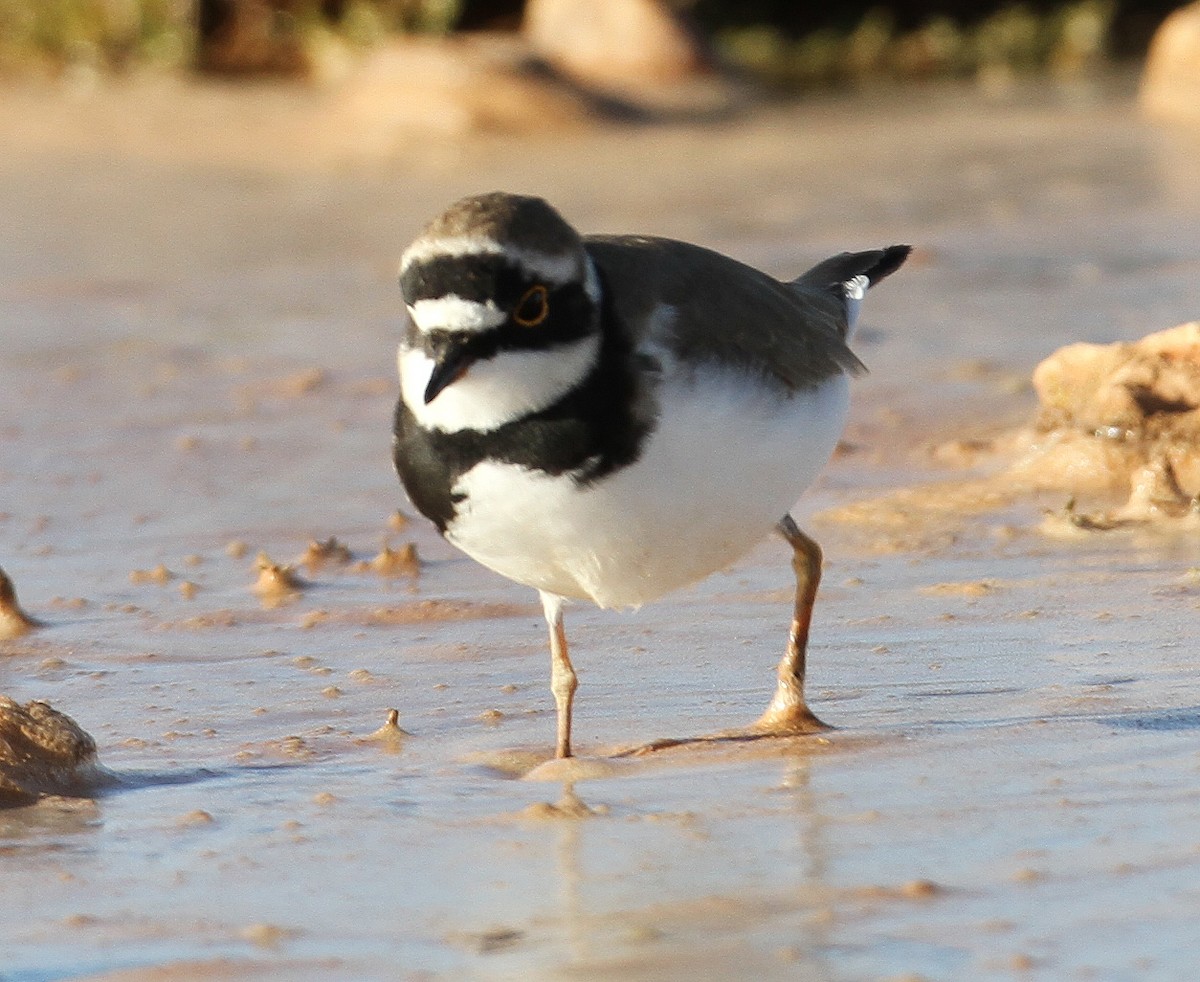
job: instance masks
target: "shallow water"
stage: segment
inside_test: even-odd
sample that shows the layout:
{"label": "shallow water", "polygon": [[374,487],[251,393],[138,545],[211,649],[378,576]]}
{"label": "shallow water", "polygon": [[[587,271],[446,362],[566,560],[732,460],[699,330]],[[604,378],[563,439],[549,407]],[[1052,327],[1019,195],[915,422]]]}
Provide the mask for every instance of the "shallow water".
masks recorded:
{"label": "shallow water", "polygon": [[[68,105],[26,92],[0,111],[8,152],[0,162],[0,562],[45,630],[0,646],[0,693],[49,700],[89,729],[118,785],[96,798],[0,812],[0,980],[175,978],[449,978],[1174,979],[1192,975],[1200,842],[1194,640],[1200,615],[1196,541],[1125,535],[1059,542],[1036,532],[1043,500],[961,517],[918,515],[892,531],[833,521],[828,509],[941,476],[922,449],[942,437],[990,433],[1032,411],[1025,380],[1038,359],[1067,341],[1130,338],[1195,317],[1200,296],[1200,167],[1194,136],[1156,129],[1137,118],[1128,79],[1101,86],[1019,91],[1003,102],[944,88],[761,110],[738,122],[560,133],[532,140],[413,141],[383,154],[353,153],[356,133],[325,132],[317,153],[278,160],[234,106],[221,130],[201,115],[190,143],[135,89]],[[398,532],[387,521],[402,499],[387,461],[397,303],[393,263],[422,222],[459,194],[496,187],[543,192],[583,229],[646,231],[698,240],[783,275],[833,251],[911,240],[915,261],[871,296],[858,348],[873,373],[856,384],[850,443],[797,510],[828,556],[810,658],[813,707],[839,729],[828,740],[685,748],[592,768],[572,786],[513,778],[550,753],[553,724],[543,626],[534,597],[454,554],[420,520]],[[572,607],[566,616],[581,680],[576,712],[578,751],[711,731],[753,719],[766,702],[791,600],[786,549],[769,541],[733,569],[632,615]],[[368,560],[384,545],[415,541],[425,563],[417,580],[326,566],[290,604],[264,607],[251,589],[257,551],[286,562],[333,534]],[[394,706],[409,738],[363,743]],[[110,139],[72,117],[145,119]],[[161,564],[172,578],[133,583],[129,574]]]}

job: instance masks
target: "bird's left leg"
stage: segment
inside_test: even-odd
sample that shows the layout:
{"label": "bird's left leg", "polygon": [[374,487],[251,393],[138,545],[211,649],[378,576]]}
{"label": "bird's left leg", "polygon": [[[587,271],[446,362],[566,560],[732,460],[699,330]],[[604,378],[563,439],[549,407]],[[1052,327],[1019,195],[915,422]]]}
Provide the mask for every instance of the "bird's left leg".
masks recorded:
{"label": "bird's left leg", "polygon": [[662,739],[620,751],[615,756],[638,756],[681,745],[751,740],[809,734],[832,729],[808,709],[804,694],[805,670],[808,634],[821,575],[822,553],[818,544],[798,528],[791,516],[786,514],[775,528],[793,548],[792,563],[796,578],[794,610],[787,646],[777,669],[777,685],[772,701],[759,720],[749,726],[698,737]]}
{"label": "bird's left leg", "polygon": [[555,700],[557,715],[556,758],[571,758],[571,733],[573,698],[578,684],[576,675],[570,660],[563,622],[563,599],[555,594],[540,592],[545,618],[549,629],[551,653],[551,690]]}
{"label": "bird's left leg", "polygon": [[793,548],[793,567],[796,578],[796,588],[794,612],[786,649],[777,669],[777,686],[771,704],[751,729],[769,735],[785,735],[814,732],[831,728],[813,714],[806,704],[804,690],[807,644],[813,608],[821,576],[822,553],[818,544],[797,527],[790,515],[785,515],[776,526],[777,531]]}

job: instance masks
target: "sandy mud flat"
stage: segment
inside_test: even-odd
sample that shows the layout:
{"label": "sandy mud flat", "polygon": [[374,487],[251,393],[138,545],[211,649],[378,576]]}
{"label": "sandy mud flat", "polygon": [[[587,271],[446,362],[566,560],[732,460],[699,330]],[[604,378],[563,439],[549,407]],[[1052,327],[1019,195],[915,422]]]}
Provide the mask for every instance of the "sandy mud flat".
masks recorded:
{"label": "sandy mud flat", "polygon": [[[167,103],[149,82],[91,95],[16,92],[0,109],[0,560],[36,628],[0,641],[0,692],[22,706],[45,699],[93,736],[104,781],[0,812],[0,981],[265,979],[1177,979],[1195,974],[1200,837],[1199,540],[1194,529],[1133,526],[1070,536],[1047,535],[1045,517],[1067,507],[1067,491],[996,492],[995,437],[1034,419],[1033,366],[1066,343],[1127,341],[1195,319],[1200,308],[1200,138],[1140,121],[1129,78],[1097,84],[1018,90],[1001,99],[942,87],[755,110],[740,119],[502,136],[371,138],[329,120],[307,132],[304,97],[201,91]],[[823,739],[680,747],[645,758],[608,760],[614,747],[736,726],[762,711],[786,630],[791,580],[786,547],[769,540],[735,568],[634,614],[568,610],[581,681],[575,716],[580,764],[540,782],[520,779],[549,755],[554,725],[543,627],[535,598],[453,553],[420,519],[409,522],[388,459],[398,302],[394,262],[419,225],[457,195],[496,188],[544,193],[584,230],[647,231],[698,240],[782,275],[835,251],[908,240],[917,247],[912,265],[871,295],[857,348],[872,373],[857,383],[847,443],[796,512],[828,557],[810,655],[813,708],[839,728]]]}

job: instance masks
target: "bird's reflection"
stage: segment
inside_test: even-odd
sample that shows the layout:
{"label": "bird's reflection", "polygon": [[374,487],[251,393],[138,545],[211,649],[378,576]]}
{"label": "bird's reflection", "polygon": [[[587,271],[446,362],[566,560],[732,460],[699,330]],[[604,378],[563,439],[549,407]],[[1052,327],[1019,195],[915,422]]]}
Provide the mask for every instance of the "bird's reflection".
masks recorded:
{"label": "bird's reflection", "polygon": [[[583,800],[574,781],[563,782],[560,798],[545,812],[558,819],[554,842],[558,893],[566,961],[572,970],[596,970],[622,956],[622,945],[687,944],[685,962],[702,961],[705,932],[711,935],[713,957],[720,958],[731,940],[736,945],[736,922],[706,924],[705,903],[713,898],[702,884],[672,898],[669,883],[659,882],[648,894],[644,909],[629,908],[616,918],[607,915],[620,912],[588,908],[591,894],[603,895],[621,864],[639,862],[632,874],[641,877],[639,857],[616,858],[593,875],[584,865],[585,849],[594,859],[596,848],[617,833],[603,818],[609,811],[603,803]],[[772,910],[782,907],[800,916],[781,915],[771,949],[756,953],[767,959],[785,958],[796,967],[826,978],[831,970],[827,953],[832,950],[835,920],[828,915],[832,892],[826,880],[831,865],[828,838],[829,819],[820,808],[821,795],[813,788],[811,759],[790,760],[773,792],[789,801],[778,816],[782,852],[791,856],[792,877],[785,885],[744,882],[734,871],[731,878],[737,886],[732,899],[745,902],[748,912],[764,899]],[[624,955],[651,959],[676,958],[671,952],[645,950]],[[728,847],[728,836],[706,834],[699,842]],[[651,924],[647,918],[670,918],[670,924]],[[770,843],[747,844],[747,849],[772,848]],[[615,937],[613,928],[624,927]]]}

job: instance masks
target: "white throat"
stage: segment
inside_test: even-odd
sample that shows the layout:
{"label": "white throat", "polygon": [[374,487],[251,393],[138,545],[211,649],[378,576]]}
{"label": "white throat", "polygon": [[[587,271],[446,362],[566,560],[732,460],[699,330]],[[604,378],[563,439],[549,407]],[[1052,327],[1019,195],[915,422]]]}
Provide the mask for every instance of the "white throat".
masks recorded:
{"label": "white throat", "polygon": [[464,376],[443,390],[427,405],[423,397],[435,364],[421,349],[401,346],[397,357],[402,398],[421,426],[445,432],[472,430],[487,432],[527,415],[547,408],[581,382],[596,364],[601,338],[597,332],[569,343],[539,350],[502,350],[491,358],[473,363]]}

